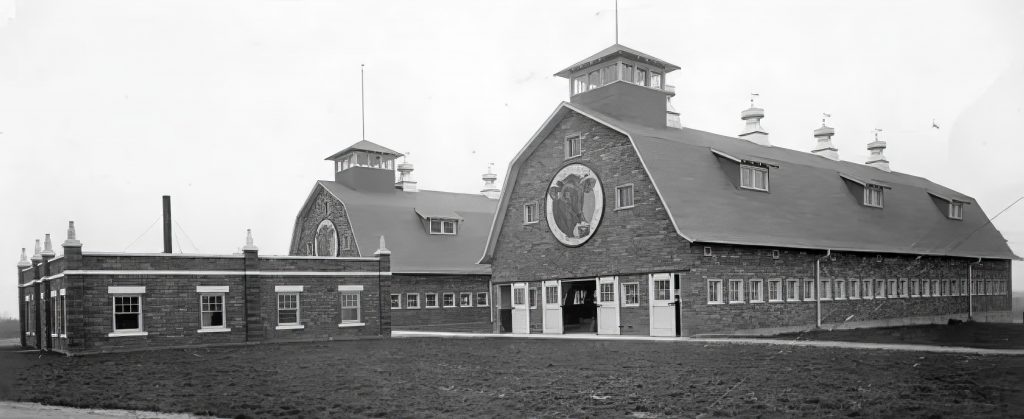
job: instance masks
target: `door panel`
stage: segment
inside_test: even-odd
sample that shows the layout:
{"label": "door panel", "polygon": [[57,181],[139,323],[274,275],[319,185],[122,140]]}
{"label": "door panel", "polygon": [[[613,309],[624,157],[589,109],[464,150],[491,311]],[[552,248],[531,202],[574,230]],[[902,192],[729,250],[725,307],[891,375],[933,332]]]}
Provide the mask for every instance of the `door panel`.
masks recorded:
{"label": "door panel", "polygon": [[527,297],[527,283],[515,283],[512,287],[512,332],[529,334],[529,309]]}
{"label": "door panel", "polygon": [[666,273],[650,274],[649,282],[650,326],[650,336],[676,336],[676,329],[675,306],[671,304],[675,293],[671,274]]}
{"label": "door panel", "polygon": [[597,290],[598,303],[597,314],[597,318],[598,334],[612,335],[616,335],[620,334],[618,292],[618,277],[602,277],[598,279]]}
{"label": "door panel", "polygon": [[543,288],[543,333],[562,334],[563,332],[562,297],[560,281],[545,281]]}

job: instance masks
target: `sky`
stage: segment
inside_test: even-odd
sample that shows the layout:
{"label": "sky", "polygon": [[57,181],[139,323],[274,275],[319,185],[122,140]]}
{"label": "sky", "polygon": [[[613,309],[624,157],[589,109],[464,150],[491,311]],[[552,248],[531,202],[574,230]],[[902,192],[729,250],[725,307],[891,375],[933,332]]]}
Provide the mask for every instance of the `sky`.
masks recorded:
{"label": "sky", "polygon": [[[307,0],[0,0],[0,260],[10,262],[8,281],[0,289],[0,316],[17,315],[15,267],[23,246],[31,256],[33,241],[49,232],[59,253],[69,220],[74,220],[85,251],[160,252],[161,195],[172,195],[176,253],[236,253],[250,227],[262,254],[286,254],[296,213],[318,179],[332,179],[332,166],[322,159],[360,140],[360,65],[365,65],[366,139],[407,154],[421,189],[478,193],[489,162],[503,182],[508,163],[560,102],[568,99],[568,82],[552,74],[614,43],[614,0],[533,1],[404,1],[352,2]],[[810,151],[822,112],[829,113],[841,159],[863,163],[874,128],[881,128],[892,170],[926,177],[975,198],[990,218],[1024,195],[1020,132],[1024,119],[1024,1],[681,1],[619,0],[619,42],[683,67],[667,77],[678,93],[673,101],[684,126],[727,135],[739,134],[752,91],[768,115],[762,122],[775,146]],[[1016,254],[1024,256],[1024,202],[994,220]],[[1014,290],[1024,290],[1024,264],[1014,263]]]}

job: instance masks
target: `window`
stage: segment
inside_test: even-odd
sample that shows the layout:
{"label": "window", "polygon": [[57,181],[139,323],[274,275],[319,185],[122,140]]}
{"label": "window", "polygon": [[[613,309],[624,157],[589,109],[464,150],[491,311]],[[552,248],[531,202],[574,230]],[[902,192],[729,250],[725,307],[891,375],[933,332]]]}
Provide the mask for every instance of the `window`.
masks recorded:
{"label": "window", "polygon": [[814,294],[815,288],[813,280],[805,280],[803,286],[803,300],[808,301],[814,301]]}
{"label": "window", "polygon": [[573,83],[573,94],[578,94],[586,91],[587,85],[587,75],[581,75],[574,78]]}
{"label": "window", "polygon": [[658,301],[669,301],[672,297],[671,280],[667,278],[662,277],[653,279],[653,287],[654,299]]}
{"label": "window", "polygon": [[313,243],[307,243],[306,246],[306,255],[311,256],[315,255],[314,254],[314,250]]}
{"label": "window", "polygon": [[772,259],[776,260],[780,258],[780,251],[778,250],[772,250],[771,256],[772,254]]}
{"label": "window", "polygon": [[517,287],[513,287],[513,305],[525,305],[525,290]]}
{"label": "window", "polygon": [[399,294],[391,294],[390,297],[391,305],[391,309],[400,309],[402,308],[401,301],[401,295]]}
{"label": "window", "polygon": [[535,288],[531,287],[530,289],[529,287],[529,306],[532,310],[533,309],[537,308],[537,304],[538,292],[537,288]]}
{"label": "window", "polygon": [[632,83],[634,79],[633,78],[633,66],[628,64],[622,64],[622,80]]}
{"label": "window", "polygon": [[628,184],[616,187],[616,209],[620,209],[631,208],[634,206],[633,184]]}
{"label": "window", "polygon": [[827,280],[823,280],[819,282],[819,297],[824,300],[828,300],[832,298],[830,282]]}
{"label": "window", "polygon": [[342,291],[340,295],[341,299],[341,324],[357,324],[361,323],[360,314],[360,291]]}
{"label": "window", "polygon": [[874,288],[875,294],[875,298],[886,298],[886,286],[884,280],[876,280]]}
{"label": "window", "polygon": [[523,224],[530,224],[537,223],[539,219],[538,217],[537,204],[536,202],[525,203],[523,209]]}
{"label": "window", "polygon": [[545,285],[545,305],[559,305],[559,300],[558,289],[557,285]]}
{"label": "window", "polygon": [[921,293],[920,295],[925,297],[930,296],[930,281],[928,280],[921,280]]}
{"label": "window", "polygon": [[574,134],[566,137],[565,140],[565,159],[581,156],[581,138],[580,134]]}
{"label": "window", "polygon": [[847,299],[846,290],[846,284],[844,280],[836,280],[835,285],[835,299]]}
{"label": "window", "polygon": [[476,302],[475,302],[477,307],[489,307],[489,292],[477,292],[476,295]]}
{"label": "window", "polygon": [[341,249],[344,250],[350,250],[351,248],[351,237],[347,234],[341,236]]}
{"label": "window", "polygon": [[712,248],[707,246],[706,245],[703,249],[703,256],[712,256]]}
{"label": "window", "polygon": [[658,89],[662,89],[662,76],[660,73],[654,72],[652,70],[651,74],[650,83],[650,87]]}
{"label": "window", "polygon": [[962,220],[963,216],[963,203],[961,202],[953,201],[949,203],[948,217],[951,219]]}
{"label": "window", "polygon": [[748,281],[748,291],[747,295],[748,301],[753,302],[763,302],[763,284],[762,280],[758,279],[752,279]]}
{"label": "window", "polygon": [[947,282],[943,280],[939,282],[939,295],[942,296],[948,295],[947,288]]}
{"label": "window", "polygon": [[297,325],[300,323],[299,318],[299,293],[278,293],[278,325]]}
{"label": "window", "polygon": [[460,307],[472,307],[472,293],[464,292],[460,294],[460,301],[459,303]]}
{"label": "window", "polygon": [[419,293],[406,293],[406,308],[411,309],[420,309]]}
{"label": "window", "polygon": [[594,70],[589,73],[588,78],[589,78],[588,83],[588,90],[592,90],[596,88],[601,86],[600,74],[599,70]]}
{"label": "window", "polygon": [[324,211],[325,215],[328,215],[329,213],[329,206],[327,202],[324,202]]}
{"label": "window", "polygon": [[768,280],[768,300],[773,302],[782,300],[782,292],[781,288],[782,284],[780,280]]}
{"label": "window", "polygon": [[722,280],[712,279],[708,281],[708,293],[707,295],[709,304],[722,304],[724,300],[722,292]]}
{"label": "window", "polygon": [[67,315],[66,294],[66,290],[62,288],[59,292],[59,301],[60,311],[58,319],[58,323],[60,328],[60,337],[66,337],[67,333]]}
{"label": "window", "polygon": [[638,68],[636,75],[636,81],[635,79],[636,84],[643,86],[647,86],[648,71],[646,69]]}
{"label": "window", "polygon": [[639,283],[625,283],[622,285],[623,289],[623,306],[639,306]]}
{"label": "window", "polygon": [[53,324],[51,331],[51,337],[55,337],[59,336],[59,323],[55,321],[58,315],[58,305],[56,299],[56,291],[52,289],[51,294],[50,315],[50,320]]}
{"label": "window", "polygon": [[225,320],[225,313],[224,294],[200,294],[201,321],[201,329],[222,329],[226,327]]}
{"label": "window", "polygon": [[617,64],[611,64],[613,65],[606,66],[601,69],[602,85],[606,85],[618,79],[617,68]]}
{"label": "window", "polygon": [[113,298],[114,332],[135,331],[142,331],[141,300],[141,295],[115,295]]}
{"label": "window", "polygon": [[456,220],[435,218],[429,218],[430,228],[430,234],[439,234],[452,235],[456,234],[457,230],[456,224],[457,224]]}
{"label": "window", "polygon": [[950,291],[949,295],[951,295],[955,296],[960,295],[960,291],[958,285],[958,280],[954,279],[950,281]]}
{"label": "window", "polygon": [[740,186],[743,188],[764,191],[768,191],[768,169],[745,165],[740,165]]}
{"label": "window", "polygon": [[435,293],[429,293],[425,294],[425,307],[428,308],[437,308],[438,306],[437,294]]}
{"label": "window", "polygon": [[799,292],[798,290],[799,286],[799,282],[796,280],[787,280],[786,297],[787,301],[799,301]]}
{"label": "window", "polygon": [[743,303],[743,280],[730,280],[728,292],[729,292],[729,302],[734,303]]}
{"label": "window", "polygon": [[849,298],[854,299],[859,299],[861,296],[860,281],[852,278],[849,282],[850,288]]}
{"label": "window", "polygon": [[938,296],[940,295],[939,290],[939,281],[937,280],[932,280],[931,283],[931,296]]}
{"label": "window", "polygon": [[894,298],[898,297],[897,282],[896,280],[889,280],[887,283],[888,287],[887,288],[887,293],[886,293],[888,298]]}
{"label": "window", "polygon": [[455,307],[455,298],[454,293],[443,293],[442,298],[442,302],[444,307]]}
{"label": "window", "polygon": [[873,185],[867,185],[864,189],[864,205],[867,206],[882,208],[883,206],[883,192],[881,187]]}

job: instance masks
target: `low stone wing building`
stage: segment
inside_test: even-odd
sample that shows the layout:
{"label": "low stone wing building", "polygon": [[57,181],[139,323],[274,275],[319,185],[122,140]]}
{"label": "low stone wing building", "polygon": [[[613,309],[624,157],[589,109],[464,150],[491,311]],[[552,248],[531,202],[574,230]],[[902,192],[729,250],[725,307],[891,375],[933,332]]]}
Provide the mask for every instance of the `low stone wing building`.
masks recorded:
{"label": "low stone wing building", "polygon": [[884,155],[885,142],[876,138],[868,146],[872,156],[865,165],[840,160],[831,140],[834,130],[823,125],[812,133],[817,145],[811,153],[771,146],[767,131],[760,125],[765,110],[752,106],[740,114],[747,126],[737,138],[682,127],[670,101],[675,89],[664,84],[666,74],[680,67],[621,45],[614,45],[556,74],[571,80],[571,100],[559,104],[511,163],[481,263],[492,264],[497,323],[493,330],[523,333],[570,333],[681,335],[728,333],[772,333],[824,326],[853,327],[943,322],[950,318],[1000,319],[1009,316],[1012,251],[973,198],[920,177],[891,171]]}
{"label": "low stone wing building", "polygon": [[296,218],[289,254],[325,257],[356,257],[374,252],[376,237],[388,237],[388,246],[396,253],[391,262],[392,279],[389,299],[393,328],[400,330],[487,331],[492,330],[491,297],[489,293],[490,267],[476,263],[488,235],[497,202],[498,190],[494,184],[496,176],[489,172],[483,176],[485,187],[479,194],[454,193],[419,189],[412,178],[413,164],[394,162],[401,154],[382,146],[363,140],[327,158],[334,166],[334,181],[321,180],[316,183]]}
{"label": "low stone wing building", "polygon": [[47,234],[44,250],[38,245],[31,261],[23,254],[18,269],[22,346],[73,355],[146,349],[271,342],[379,338],[391,336],[390,313],[387,301],[390,288],[389,251],[381,246],[372,256],[336,258],[275,256],[261,256],[251,240],[238,255],[196,255],[165,253],[115,253],[87,252],[75,238],[72,225],[62,255],[56,257]]}

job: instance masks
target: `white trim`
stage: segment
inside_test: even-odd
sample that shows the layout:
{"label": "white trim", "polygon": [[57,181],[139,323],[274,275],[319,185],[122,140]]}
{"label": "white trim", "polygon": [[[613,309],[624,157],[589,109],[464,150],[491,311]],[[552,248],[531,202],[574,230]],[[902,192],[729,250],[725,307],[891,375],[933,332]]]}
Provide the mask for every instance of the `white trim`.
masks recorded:
{"label": "white trim", "polygon": [[305,286],[301,285],[276,285],[275,288],[275,292],[282,293],[286,293],[303,292]]}
{"label": "white trim", "polygon": [[[474,303],[475,293],[473,292],[460,292],[459,295],[459,307],[474,307]],[[469,304],[467,305],[462,305],[462,297],[466,295],[470,296],[469,297],[468,300]]]}
{"label": "white trim", "polygon": [[279,325],[275,326],[275,330],[293,330],[304,329],[306,325],[300,324],[281,324],[283,325]]}
{"label": "white trim", "polygon": [[[438,298],[438,293],[434,292],[432,293],[424,293],[424,303],[423,305],[425,309],[435,309],[440,307],[440,302]],[[428,296],[433,294],[434,298],[434,305],[427,305],[427,296]]]}
{"label": "white trim", "polygon": [[376,261],[380,259],[377,257],[337,257],[315,256],[297,255],[293,256],[289,255],[270,255],[266,256],[260,255],[259,259],[293,259],[316,260],[332,260],[355,261]]}
{"label": "white trim", "polygon": [[[724,295],[725,289],[725,284],[723,279],[709,278],[706,281],[705,291],[707,304],[712,305],[718,305],[725,304],[726,299]],[[712,282],[717,282],[718,284],[717,291],[719,297],[715,300],[711,300],[709,291],[709,287]]]}
{"label": "white trim", "polygon": [[[633,208],[635,207],[635,188],[633,183],[627,183],[615,187],[615,206],[613,210],[623,210]],[[620,197],[619,193],[620,189],[624,189],[629,187],[631,200],[631,204],[626,206],[619,206],[620,202]]]}
{"label": "white trim", "polygon": [[152,276],[185,275],[224,276],[239,276],[243,275],[258,276],[324,276],[335,277],[358,276],[391,276],[391,272],[355,271],[348,272],[346,271],[213,271],[191,270],[73,270],[71,271],[65,271],[64,274],[73,275],[137,275]]}
{"label": "white trim", "polygon": [[338,326],[339,328],[354,327],[358,327],[365,326],[365,322],[360,322],[356,323],[339,323]]}
{"label": "white trim", "polygon": [[143,336],[148,336],[148,332],[144,331],[125,331],[123,332],[112,332],[107,334],[108,337],[122,337]]}
{"label": "white trim", "polygon": [[[475,292],[474,295],[474,300],[473,302],[475,307],[490,307],[490,293],[488,292]],[[481,305],[479,302],[478,298],[481,294],[485,295],[485,303]]]}
{"label": "white trim", "polygon": [[[535,224],[539,222],[539,205],[537,201],[531,201],[523,204],[523,225],[528,225]],[[531,221],[528,217],[529,213],[526,208],[530,206],[534,207],[533,208],[535,219]]]}
{"label": "white trim", "polygon": [[[405,303],[406,301],[405,309],[412,309],[417,310],[422,308],[420,297],[420,293],[414,292],[409,293],[405,293]],[[410,300],[409,296],[415,296],[414,301],[415,299],[415,306],[412,306],[409,304]]]}
{"label": "white trim", "polygon": [[772,282],[778,282],[778,299],[772,299],[770,296],[770,287],[766,286],[764,291],[765,293],[764,300],[770,303],[777,302],[785,302],[784,279],[771,279],[763,280],[769,284]]}
{"label": "white trim", "polygon": [[169,257],[212,258],[242,258],[245,256],[241,254],[199,254],[177,253],[129,253],[107,252],[83,252],[82,256],[114,256],[137,257]]}
{"label": "white trim", "polygon": [[59,290],[59,295],[64,296],[66,295],[66,289],[63,288]]}
{"label": "white trim", "polygon": [[[622,298],[621,307],[640,307],[640,293],[639,282],[635,281],[630,282],[620,283],[621,291]],[[636,286],[636,303],[628,303],[626,289],[627,286]]]}
{"label": "white trim", "polygon": [[[760,278],[752,278],[747,280],[746,281],[746,289],[748,297],[748,302],[753,303],[763,303],[767,301],[765,297],[765,280]],[[749,292],[752,282],[756,281],[758,284],[758,293],[759,299],[755,300],[749,297]]]}
{"label": "white trim", "polygon": [[[729,304],[744,304],[746,301],[745,295],[746,291],[745,281],[742,279],[728,279],[727,281],[728,287],[723,287],[723,291],[728,294],[725,299]],[[740,283],[739,290],[737,294],[739,299],[735,300],[732,299],[733,285],[736,282]]]}
{"label": "white trim", "polygon": [[142,294],[146,293],[146,286],[108,286],[108,294]]}
{"label": "white trim", "polygon": [[736,163],[743,163],[740,159],[730,155],[726,153],[710,147],[710,151],[714,154],[718,156],[732,161]]}
{"label": "white trim", "polygon": [[230,328],[222,327],[211,327],[209,328],[201,328],[197,330],[197,333],[213,333],[230,332],[231,330]]}
{"label": "white trim", "polygon": [[[447,308],[452,308],[457,307],[457,301],[455,297],[455,293],[453,292],[444,292],[443,291],[442,296],[440,303],[442,307]],[[446,305],[444,302],[444,296],[446,295],[452,295],[452,305]]]}
{"label": "white trim", "polygon": [[52,298],[57,296],[57,290],[51,290],[50,293],[50,297]]}
{"label": "white trim", "polygon": [[338,285],[337,287],[337,291],[362,291],[364,290],[364,286],[362,285]]}
{"label": "white trim", "polygon": [[203,293],[229,293],[229,286],[208,286],[196,285],[196,292]]}
{"label": "white trim", "polygon": [[[390,310],[399,310],[403,309],[402,304],[402,294],[400,293],[391,293],[389,299]],[[394,305],[395,301],[390,297],[395,297],[393,296],[398,296],[398,300],[397,301],[398,305],[396,306]]]}

